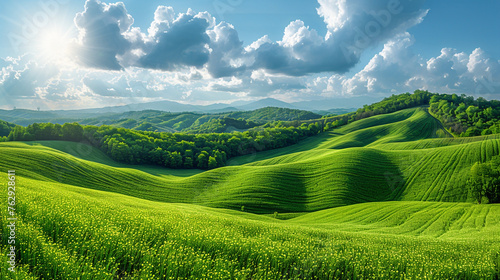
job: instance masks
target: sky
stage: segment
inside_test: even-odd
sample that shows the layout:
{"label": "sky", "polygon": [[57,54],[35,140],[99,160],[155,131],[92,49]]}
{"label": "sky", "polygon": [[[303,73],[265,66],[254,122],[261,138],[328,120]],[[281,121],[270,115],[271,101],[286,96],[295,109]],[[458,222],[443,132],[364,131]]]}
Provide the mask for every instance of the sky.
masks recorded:
{"label": "sky", "polygon": [[456,93],[500,99],[500,0],[471,1],[461,0],[426,1],[422,0],[336,0],[285,1],[241,0],[148,1],[128,0],[120,2],[53,0],[0,1],[0,109],[20,108],[49,110],[91,108],[168,100],[192,104],[228,103],[245,100],[256,100],[269,97],[289,102],[360,97],[378,98],[421,89],[442,93]]}

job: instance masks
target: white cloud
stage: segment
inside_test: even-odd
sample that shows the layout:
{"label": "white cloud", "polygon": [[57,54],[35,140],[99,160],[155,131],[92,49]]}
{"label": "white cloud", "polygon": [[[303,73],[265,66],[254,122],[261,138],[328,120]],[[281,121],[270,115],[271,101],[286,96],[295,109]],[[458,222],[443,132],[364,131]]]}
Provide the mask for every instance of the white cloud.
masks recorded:
{"label": "white cloud", "polygon": [[167,30],[170,29],[171,25],[174,21],[175,17],[175,13],[173,8],[171,7],[163,6],[159,6],[156,10],[154,16],[154,20],[151,24],[150,28],[148,29],[149,37],[153,38],[158,37],[159,33],[163,30]]}
{"label": "white cloud", "polygon": [[[0,88],[0,96],[7,99],[22,99],[31,98],[36,96],[36,88],[48,82],[51,78],[59,73],[59,69],[51,65],[41,65],[34,61],[29,60],[22,63],[22,68],[16,67],[16,64],[12,64],[8,67],[3,67]],[[19,63],[19,59],[14,62]]]}
{"label": "white cloud", "polygon": [[256,50],[260,48],[263,44],[271,44],[272,42],[269,37],[268,35],[264,35],[264,36],[260,38],[256,41],[250,44],[249,46],[245,47],[245,51],[247,52],[251,52]]}
{"label": "white cloud", "polygon": [[280,73],[292,76],[302,76],[307,74],[328,72],[345,73],[359,62],[360,56],[367,48],[375,46],[390,39],[422,21],[428,11],[421,9],[424,0],[391,0],[387,1],[357,0],[348,1],[342,0],[319,0],[318,14],[323,17],[328,28],[328,32],[323,38],[315,30],[308,27],[300,20],[293,21],[286,27],[282,40],[276,43],[260,40],[247,49],[255,58],[255,62],[250,68],[255,69],[264,69],[273,73]]}
{"label": "white cloud", "polygon": [[406,33],[395,38],[384,45],[384,49],[373,57],[363,70],[355,74],[351,79],[336,74],[330,78],[328,87],[332,88],[336,84],[335,91],[355,95],[368,94],[381,94],[386,93],[412,91],[419,88],[444,93],[489,94],[500,94],[500,62],[489,57],[480,49],[474,50],[470,55],[448,48],[443,48],[439,56],[426,60],[413,52],[411,47],[415,43],[413,38],[410,34]]}
{"label": "white cloud", "polygon": [[344,26],[348,19],[347,13],[346,8],[347,10],[347,0],[318,0],[320,6],[317,10],[318,14],[322,17],[327,25],[328,29],[334,32],[344,27]]}
{"label": "white cloud", "polygon": [[138,61],[138,66],[145,68],[173,71],[183,67],[193,67],[201,68],[208,62],[210,53],[208,46],[211,41],[206,31],[210,24],[205,17],[195,15],[190,11],[187,13],[179,14],[177,18],[172,22],[167,24],[158,24],[156,32],[152,36],[152,43],[146,42],[145,47],[143,50],[146,54]]}
{"label": "white cloud", "polygon": [[248,59],[244,54],[243,43],[240,39],[237,32],[232,25],[225,22],[221,22],[212,29],[206,31],[210,38],[210,46],[211,52],[207,67],[207,70],[211,73],[214,78],[230,76],[245,70]]}
{"label": "white cloud", "polygon": [[82,64],[89,67],[110,70],[118,70],[123,69],[117,59],[117,55],[122,55],[129,51],[132,43],[123,35],[129,31],[134,21],[131,15],[128,14],[124,4],[120,2],[113,4],[109,4],[102,3],[96,0],[87,0],[85,4],[85,11],[77,14],[74,21],[80,33],[77,48],[77,57]]}
{"label": "white cloud", "polygon": [[304,22],[300,20],[295,21],[290,23],[285,29],[283,38],[281,42],[277,42],[281,45],[288,48],[294,48],[298,46],[305,45],[321,45],[323,42],[323,37],[319,36],[316,30],[312,30],[304,25]]}

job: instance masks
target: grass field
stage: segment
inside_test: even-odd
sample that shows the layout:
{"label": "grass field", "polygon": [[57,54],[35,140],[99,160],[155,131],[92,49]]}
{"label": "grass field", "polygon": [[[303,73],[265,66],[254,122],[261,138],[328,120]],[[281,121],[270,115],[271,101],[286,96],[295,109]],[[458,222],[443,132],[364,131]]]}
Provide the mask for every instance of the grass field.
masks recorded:
{"label": "grass field", "polygon": [[[100,151],[81,143],[59,142],[0,142],[0,170],[15,169],[18,177],[17,208],[19,218],[16,235],[19,246],[18,263],[17,279],[498,279],[500,275],[500,205],[479,205],[471,203],[465,184],[471,166],[478,161],[485,161],[500,153],[500,136],[455,139],[423,108],[415,108],[361,120],[305,140],[293,146],[232,159],[229,166],[209,171],[193,170],[170,170],[156,167],[124,165],[113,161]],[[7,269],[7,246],[1,246],[0,276],[4,279],[10,275]],[[2,244],[6,244],[7,220],[2,220]],[[7,190],[0,193],[0,201],[6,201]],[[6,207],[0,207],[1,217],[7,217]]]}

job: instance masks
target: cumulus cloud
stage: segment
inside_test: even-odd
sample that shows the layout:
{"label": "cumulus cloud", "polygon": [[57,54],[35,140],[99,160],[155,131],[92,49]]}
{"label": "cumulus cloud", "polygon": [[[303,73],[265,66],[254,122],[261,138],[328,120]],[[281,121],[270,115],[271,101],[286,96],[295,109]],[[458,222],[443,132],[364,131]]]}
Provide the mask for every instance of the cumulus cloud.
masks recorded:
{"label": "cumulus cloud", "polygon": [[171,71],[183,66],[188,67],[192,66],[200,68],[208,62],[209,58],[209,50],[208,46],[210,39],[206,31],[209,26],[209,22],[201,16],[195,15],[191,12],[179,15],[176,19],[172,21],[172,16],[171,9],[159,8],[162,10],[155,12],[155,21],[150,29],[151,39],[152,43],[146,44],[146,48],[143,51],[147,54],[139,60],[139,66],[146,68],[157,69]]}
{"label": "cumulus cloud", "polygon": [[60,72],[58,68],[52,65],[40,64],[26,55],[18,58],[9,58],[3,61],[5,62],[0,72],[0,105],[18,106],[26,104],[27,100],[38,98],[37,88],[41,86],[45,86],[50,80]]}
{"label": "cumulus cloud", "polygon": [[367,0],[319,0],[318,14],[323,17],[328,29],[326,36],[322,37],[316,31],[306,26],[304,22],[297,20],[291,23],[286,27],[282,40],[278,42],[260,42],[258,46],[252,49],[256,60],[254,67],[268,70],[274,73],[281,73],[294,76],[300,76],[312,73],[331,72],[344,73],[358,63],[361,55],[367,48],[375,46],[403,32],[422,21],[428,11],[420,9],[424,1],[406,0],[372,1]]}
{"label": "cumulus cloud", "polygon": [[145,34],[138,27],[132,27],[133,19],[127,12],[123,3],[105,4],[95,0],[87,0],[84,12],[77,14],[75,22],[80,31],[80,60],[84,65],[104,69],[116,70],[131,66],[168,71],[175,71],[187,67],[206,68],[213,78],[227,77],[259,69],[263,69],[271,73],[279,73],[291,76],[302,76],[312,73],[331,72],[344,73],[357,64],[364,50],[387,40],[421,21],[428,11],[421,9],[423,0],[392,0],[382,1],[360,0],[347,1],[343,0],[319,0],[318,14],[323,18],[328,28],[327,34],[320,35],[300,20],[293,21],[285,28],[283,38],[277,42],[273,42],[265,36],[245,48],[232,24],[224,22],[217,23],[214,17],[206,12],[196,14],[191,10],[177,15],[171,7],[159,6],[155,12],[154,20]]}
{"label": "cumulus cloud", "polygon": [[234,77],[228,78],[220,78],[212,81],[208,83],[209,84],[205,87],[201,89],[208,92],[223,92],[239,96],[245,96],[249,94],[248,89],[243,86],[243,80],[232,76]]}
{"label": "cumulus cloud", "polygon": [[65,104],[69,103],[81,101],[81,89],[77,88],[71,80],[67,80],[59,78],[49,80],[47,84],[43,86],[36,88],[36,91],[40,101],[45,104],[56,103],[60,102],[61,100],[65,100]]}
{"label": "cumulus cloud", "polygon": [[186,86],[179,78],[179,73],[164,73],[151,70],[147,70],[136,68],[117,73],[99,73],[91,72],[85,73],[81,80],[82,87],[84,87],[91,93],[99,98],[106,97],[131,100],[131,99],[152,98],[163,98],[175,100],[181,98]]}
{"label": "cumulus cloud", "polygon": [[5,98],[12,98],[19,99],[30,98],[36,96],[36,88],[43,85],[59,72],[59,69],[50,65],[41,65],[34,61],[29,61],[25,64],[24,64],[22,69],[17,70],[12,67],[4,68],[3,74],[0,80],[0,94]]}
{"label": "cumulus cloud", "polygon": [[124,35],[129,30],[134,21],[131,15],[128,14],[124,4],[120,2],[113,4],[108,4],[102,3],[96,0],[87,0],[85,4],[85,8],[84,12],[78,13],[75,18],[74,21],[80,33],[79,40],[77,47],[77,55],[80,62],[84,65],[90,67],[109,70],[119,70],[123,68],[117,60],[117,55],[122,55],[129,51],[132,44]]}
{"label": "cumulus cloud", "polygon": [[105,4],[95,0],[87,0],[84,12],[76,14],[75,22],[80,31],[78,56],[81,63],[86,66],[108,70],[120,70],[126,67],[136,67],[166,71],[176,71],[180,69],[192,67],[201,68],[206,66],[213,77],[226,77],[244,69],[242,59],[243,47],[233,26],[224,22],[217,24],[212,16],[206,12],[196,14],[191,9],[184,13],[176,14],[172,7],[160,6],[155,10],[154,19],[146,33],[141,32],[140,28],[132,27],[133,19],[128,13],[123,3]]}
{"label": "cumulus cloud", "polygon": [[384,45],[384,49],[373,57],[364,69],[350,78],[339,75],[333,75],[327,81],[323,81],[327,88],[326,92],[341,92],[353,95],[411,91],[420,88],[438,92],[451,93],[449,92],[474,94],[500,94],[500,62],[491,58],[479,47],[469,54],[449,48],[443,48],[440,55],[426,60],[413,52],[411,47],[414,43],[414,39],[410,34],[406,33],[396,37]]}
{"label": "cumulus cloud", "polygon": [[182,75],[178,73],[165,73],[149,70],[133,68],[118,72],[114,71],[99,70],[57,65],[48,63],[42,64],[35,61],[33,56],[24,56],[19,58],[5,60],[8,64],[0,69],[0,107],[8,109],[14,107],[35,109],[40,106],[44,109],[99,107],[110,105],[144,102],[154,99],[166,99],[179,100],[189,85],[189,81],[197,79],[198,72],[192,71]]}
{"label": "cumulus cloud", "polygon": [[230,78],[221,78],[210,81],[207,85],[200,88],[200,90],[207,92],[228,93],[240,97],[244,96],[251,98],[265,97],[303,92],[306,90],[306,83],[307,77],[300,77],[300,78],[283,75],[270,74],[263,70],[254,70],[250,77],[243,77],[239,78],[234,76]]}
{"label": "cumulus cloud", "polygon": [[243,43],[239,38],[238,33],[232,25],[225,22],[221,22],[212,29],[207,31],[211,41],[210,46],[211,52],[207,67],[208,71],[216,78],[230,76],[243,71],[246,70],[246,64],[248,63],[248,59],[245,55],[245,51],[243,47]]}

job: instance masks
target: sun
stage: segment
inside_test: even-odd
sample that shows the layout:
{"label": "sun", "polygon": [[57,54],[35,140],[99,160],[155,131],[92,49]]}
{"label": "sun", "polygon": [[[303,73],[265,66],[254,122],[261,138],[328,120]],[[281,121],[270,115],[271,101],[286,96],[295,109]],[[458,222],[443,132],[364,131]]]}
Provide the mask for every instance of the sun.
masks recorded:
{"label": "sun", "polygon": [[59,62],[66,61],[70,59],[72,55],[73,45],[73,39],[71,31],[66,31],[61,28],[51,28],[45,30],[40,33],[34,47],[35,53],[41,58],[47,62]]}

